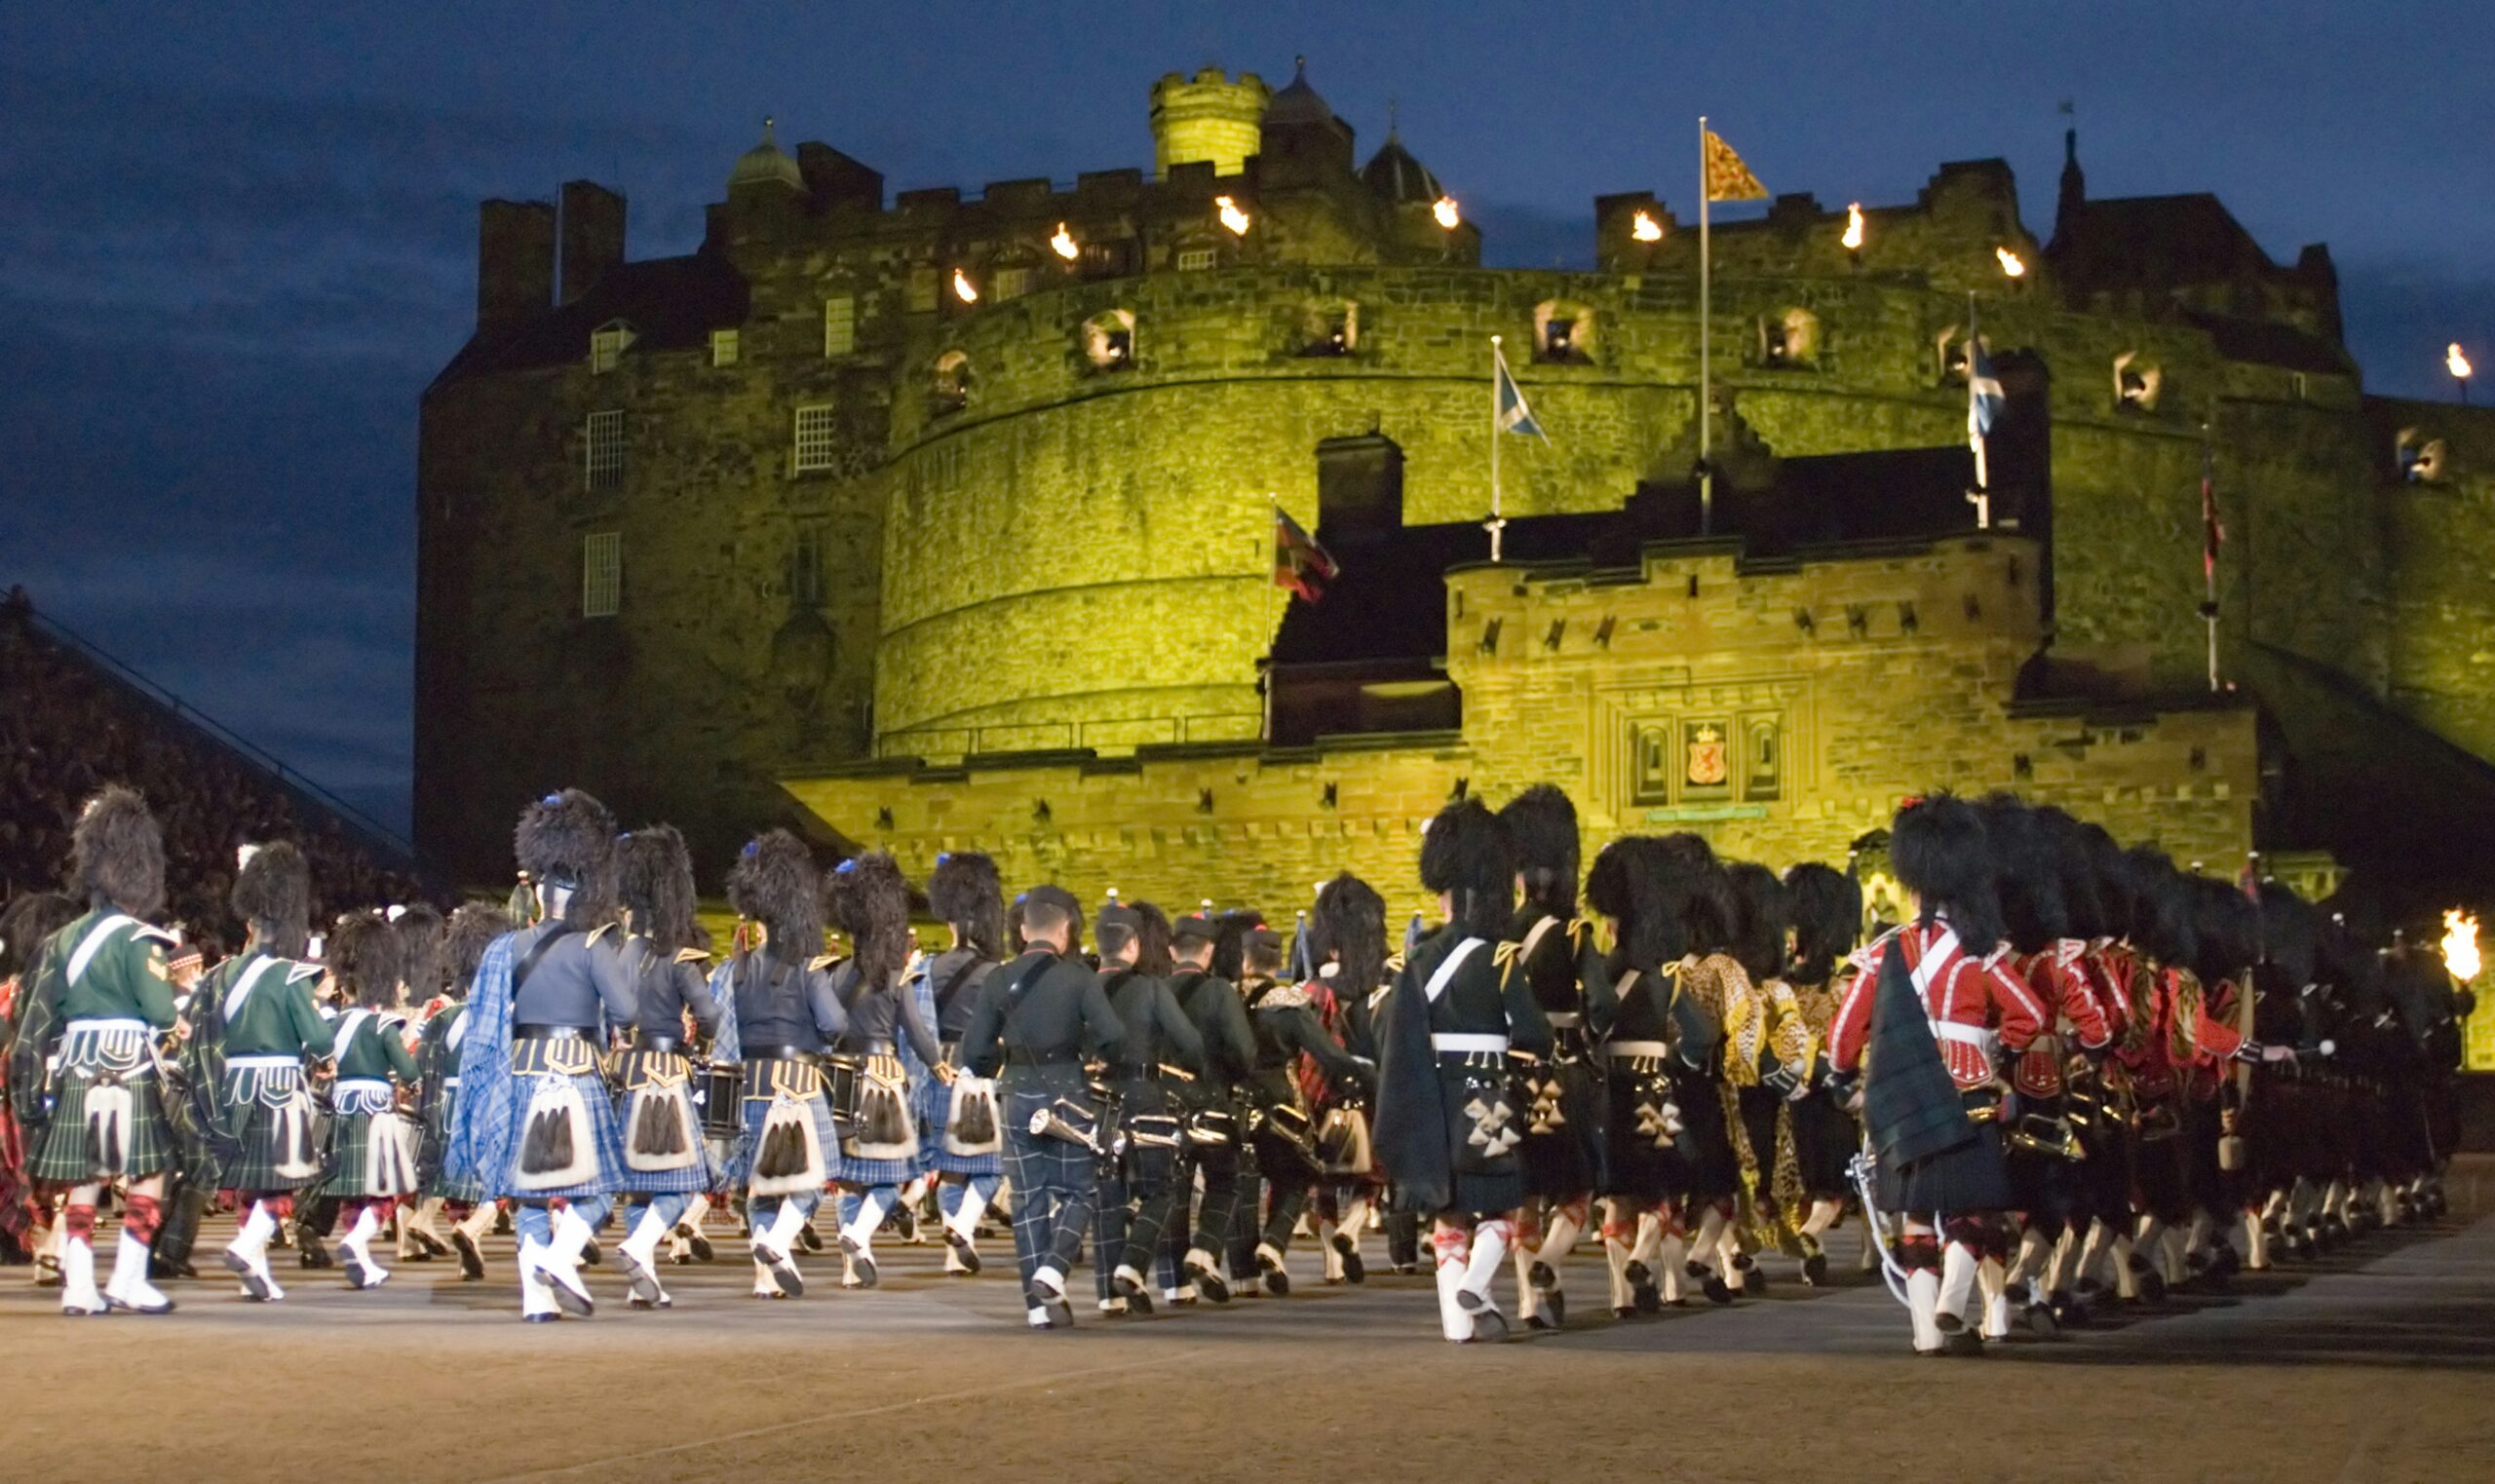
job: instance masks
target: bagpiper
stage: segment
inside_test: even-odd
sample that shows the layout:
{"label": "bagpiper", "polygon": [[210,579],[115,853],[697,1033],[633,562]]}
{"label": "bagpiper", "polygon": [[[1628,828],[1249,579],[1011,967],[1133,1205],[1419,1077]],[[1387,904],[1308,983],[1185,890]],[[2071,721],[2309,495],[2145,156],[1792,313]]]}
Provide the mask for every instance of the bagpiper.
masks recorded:
{"label": "bagpiper", "polygon": [[[161,829],[137,792],[110,784],[87,802],[73,827],[72,879],[87,893],[88,910],[45,941],[30,999],[22,999],[11,1069],[12,1098],[21,1120],[50,1105],[27,1170],[31,1180],[66,1193],[59,1226],[63,1313],[84,1316],[119,1311],[160,1315],[175,1306],[148,1280],[149,1248],[163,1216],[164,1176],[173,1155],[160,1073],[165,1061],[157,1041],[177,1019],[166,952],[179,943],[173,934],[145,921],[164,901],[165,853]],[[93,1246],[96,1210],[106,1187],[124,1188],[122,1224],[110,1279],[97,1290]]]}
{"label": "bagpiper", "polygon": [[624,1141],[623,1191],[639,1199],[617,1249],[619,1269],[632,1287],[628,1302],[633,1308],[669,1308],[672,1300],[659,1279],[657,1246],[673,1232],[694,1198],[710,1188],[713,1177],[691,1093],[693,1063],[688,1053],[688,1024],[706,1038],[716,1034],[721,1011],[709,987],[704,932],[694,915],[694,877],[688,850],[673,826],[658,825],[633,831],[619,842],[616,854],[619,901],[623,915],[621,956],[637,988],[638,1008],[630,1024],[631,1044],[613,1058],[612,1071]]}
{"label": "bagpiper", "polygon": [[518,863],[529,874],[542,919],[494,942],[480,965],[461,1046],[461,1080],[444,1167],[451,1179],[480,1178],[490,1193],[514,1200],[523,1318],[534,1323],[595,1313],[595,1302],[578,1270],[595,1230],[608,1216],[625,1168],[621,1134],[602,1072],[601,1026],[630,1023],[639,1008],[638,988],[612,942],[614,820],[602,803],[573,788],[542,799],[524,811],[515,835]]}
{"label": "bagpiper", "polygon": [[1551,1030],[1522,974],[1512,970],[1515,950],[1500,951],[1514,909],[1515,859],[1502,825],[1481,802],[1466,797],[1439,811],[1424,834],[1419,869],[1424,888],[1437,894],[1445,925],[1411,950],[1386,1006],[1376,1124],[1377,1151],[1393,1173],[1397,1202],[1430,1216],[1442,1334],[1454,1343],[1504,1338],[1508,1330],[1492,1289],[1514,1238],[1515,1214],[1525,1194],[1517,1150],[1524,1133],[1513,1079],[1550,1053]]}
{"label": "bagpiper", "polygon": [[843,1191],[839,1242],[848,1270],[844,1285],[872,1288],[878,1284],[878,1269],[871,1245],[877,1232],[901,1200],[902,1189],[919,1173],[922,1139],[914,1117],[915,1078],[950,1076],[933,1027],[923,1016],[908,972],[915,955],[908,923],[909,887],[892,856],[880,851],[842,861],[826,882],[833,922],[850,935],[856,953],[838,971],[847,1022],[840,1041],[842,1048],[863,1058],[851,1139],[841,1148],[834,1173]]}
{"label": "bagpiper", "polygon": [[361,1289],[378,1287],[392,1275],[375,1259],[370,1246],[386,1211],[416,1189],[414,1133],[399,1111],[401,1089],[413,1093],[419,1082],[417,1068],[404,1044],[397,1004],[403,969],[403,945],[396,928],[377,911],[350,913],[338,920],[326,941],[326,969],[344,1010],[333,1026],[336,1069],[328,1145],[327,1192],[338,1200],[349,1229],[336,1245],[351,1285]]}

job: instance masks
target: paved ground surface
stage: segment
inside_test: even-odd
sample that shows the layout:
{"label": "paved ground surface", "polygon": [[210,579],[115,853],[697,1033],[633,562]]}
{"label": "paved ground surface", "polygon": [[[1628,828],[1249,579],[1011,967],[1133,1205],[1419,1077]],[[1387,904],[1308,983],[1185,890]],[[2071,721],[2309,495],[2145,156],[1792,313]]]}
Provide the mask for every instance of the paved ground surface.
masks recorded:
{"label": "paved ground surface", "polygon": [[[378,1293],[349,1293],[334,1274],[296,1275],[282,1307],[248,1306],[221,1283],[176,1283],[174,1316],[64,1322],[51,1295],[0,1275],[0,1394],[10,1398],[0,1478],[198,1481],[357,1472],[457,1481],[735,1479],[913,1478],[1250,1479],[1544,1478],[2147,1480],[2472,1480],[2495,1478],[2495,1161],[2455,1170],[2452,1214],[2430,1226],[2371,1235],[2320,1262],[2241,1278],[2228,1298],[2188,1297],[2086,1332],[1965,1361],[1908,1358],[1901,1312],[1867,1278],[1811,1291],[1780,1264],[1766,1299],[1619,1323],[1599,1312],[1599,1254],[1582,1249],[1570,1270],[1585,1313],[1568,1332],[1486,1348],[1440,1344],[1425,1282],[1410,1277],[1121,1322],[1084,1321],[1073,1334],[1030,1335],[1009,1278],[944,1279],[930,1249],[896,1249],[877,1292],[838,1293],[835,1261],[812,1259],[815,1298],[754,1303],[743,1260],[672,1271],[672,1313],[628,1313],[614,1275],[595,1272],[599,1317],[538,1327],[518,1324],[504,1245],[487,1285],[461,1285],[449,1265],[406,1266]],[[134,1436],[119,1420],[128,1408],[149,1420]]]}

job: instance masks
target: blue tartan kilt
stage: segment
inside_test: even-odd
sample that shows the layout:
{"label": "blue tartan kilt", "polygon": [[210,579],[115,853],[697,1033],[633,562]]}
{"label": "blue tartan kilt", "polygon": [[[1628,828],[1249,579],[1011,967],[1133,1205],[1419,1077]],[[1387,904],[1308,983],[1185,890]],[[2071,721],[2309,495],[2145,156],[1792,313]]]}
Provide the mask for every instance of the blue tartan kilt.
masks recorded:
{"label": "blue tartan kilt", "polygon": [[830,1162],[834,1179],[842,1183],[867,1187],[902,1185],[917,1177],[921,1170],[921,1163],[918,1160],[862,1159],[843,1150]]}
{"label": "blue tartan kilt", "polygon": [[[753,1151],[758,1147],[771,1105],[771,1098],[747,1096],[742,1106],[744,1134],[737,1142],[721,1172],[721,1185],[732,1191],[743,1191],[749,1183]],[[820,1145],[825,1152],[826,1172],[836,1171],[842,1163],[837,1134],[833,1123],[828,1097],[821,1092],[803,1100],[808,1106]]]}
{"label": "blue tartan kilt", "polygon": [[[606,1083],[595,1073],[567,1077],[560,1073],[519,1073],[515,1076],[514,1105],[518,1122],[509,1161],[497,1186],[498,1196],[534,1201],[612,1196],[620,1187],[624,1166],[621,1129]],[[596,1168],[586,1179],[564,1187],[521,1191],[518,1182],[525,1139],[528,1107],[542,1084],[567,1080],[579,1095],[593,1133]]]}
{"label": "blue tartan kilt", "polygon": [[930,1171],[966,1176],[998,1176],[1004,1174],[1002,1152],[964,1156],[948,1153],[943,1144],[949,1122],[951,1088],[930,1076],[913,1085],[912,1095],[921,1134],[921,1166]]}
{"label": "blue tartan kilt", "polygon": [[482,1179],[472,1175],[454,1178],[447,1173],[442,1152],[454,1117],[458,1092],[456,1086],[445,1086],[438,1093],[433,1107],[428,1110],[424,1136],[426,1147],[424,1165],[427,1173],[423,1195],[451,1203],[474,1205],[488,1199]]}
{"label": "blue tartan kilt", "polygon": [[1000,1106],[1005,1116],[1004,1154],[1017,1202],[1025,1197],[1051,1193],[1063,1197],[1092,1194],[1096,1188],[1096,1162],[1090,1151],[1062,1138],[1029,1132],[1033,1114],[1050,1107],[1058,1097],[1071,1095],[1050,1087],[1000,1088]]}
{"label": "blue tartan kilt", "polygon": [[[620,1135],[627,1141],[628,1158],[618,1165],[623,1192],[639,1195],[698,1195],[713,1188],[716,1179],[706,1139],[701,1136],[700,1118],[684,1079],[689,1076],[690,1065],[680,1053],[635,1050],[620,1057],[614,1070],[622,1089],[613,1094]],[[633,1169],[629,1162],[630,1121],[634,1115],[635,1084],[642,1084],[653,1096],[676,1099],[694,1157],[691,1162],[676,1168],[660,1170]],[[652,1072],[676,1080],[662,1084]]]}

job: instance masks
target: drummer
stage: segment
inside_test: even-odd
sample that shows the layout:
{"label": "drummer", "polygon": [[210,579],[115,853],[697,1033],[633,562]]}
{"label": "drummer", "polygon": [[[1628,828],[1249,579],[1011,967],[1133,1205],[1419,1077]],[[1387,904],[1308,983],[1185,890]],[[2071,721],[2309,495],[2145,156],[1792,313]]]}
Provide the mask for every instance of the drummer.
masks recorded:
{"label": "drummer", "polygon": [[632,1308],[667,1308],[672,1303],[657,1277],[657,1245],[674,1231],[694,1198],[708,1189],[712,1177],[691,1095],[692,1067],[683,1050],[688,1015],[706,1037],[716,1033],[721,1011],[707,983],[707,935],[695,917],[694,878],[689,853],[676,829],[662,825],[628,833],[616,847],[620,897],[626,937],[620,953],[638,986],[640,1006],[631,1045],[612,1065],[626,1142],[625,1191],[640,1203],[618,1249],[620,1269],[632,1285]]}

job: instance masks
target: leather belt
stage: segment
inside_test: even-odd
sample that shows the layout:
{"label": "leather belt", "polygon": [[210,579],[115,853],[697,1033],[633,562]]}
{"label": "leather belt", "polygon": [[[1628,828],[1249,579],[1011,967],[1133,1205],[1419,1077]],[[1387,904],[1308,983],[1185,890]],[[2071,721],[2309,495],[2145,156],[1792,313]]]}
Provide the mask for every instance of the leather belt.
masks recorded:
{"label": "leather belt", "polygon": [[528,1024],[515,1026],[513,1038],[517,1041],[557,1041],[589,1039],[590,1031],[585,1027]]}
{"label": "leather belt", "polygon": [[1492,1034],[1432,1032],[1430,1037],[1433,1050],[1441,1054],[1463,1055],[1478,1054],[1503,1055],[1510,1049],[1510,1040],[1507,1036]]}
{"label": "leather belt", "polygon": [[655,1033],[635,1030],[633,1045],[635,1049],[653,1053],[673,1053],[682,1051],[683,1042],[681,1037],[661,1033]]}
{"label": "leather belt", "polygon": [[1039,1067],[1071,1064],[1076,1060],[1072,1052],[1036,1053],[1023,1048],[1013,1047],[1006,1050],[1007,1064],[1030,1067]]}
{"label": "leather belt", "polygon": [[748,1063],[762,1061],[784,1061],[807,1064],[819,1064],[822,1060],[822,1053],[808,1048],[792,1046],[762,1046],[744,1048],[746,1059]]}

